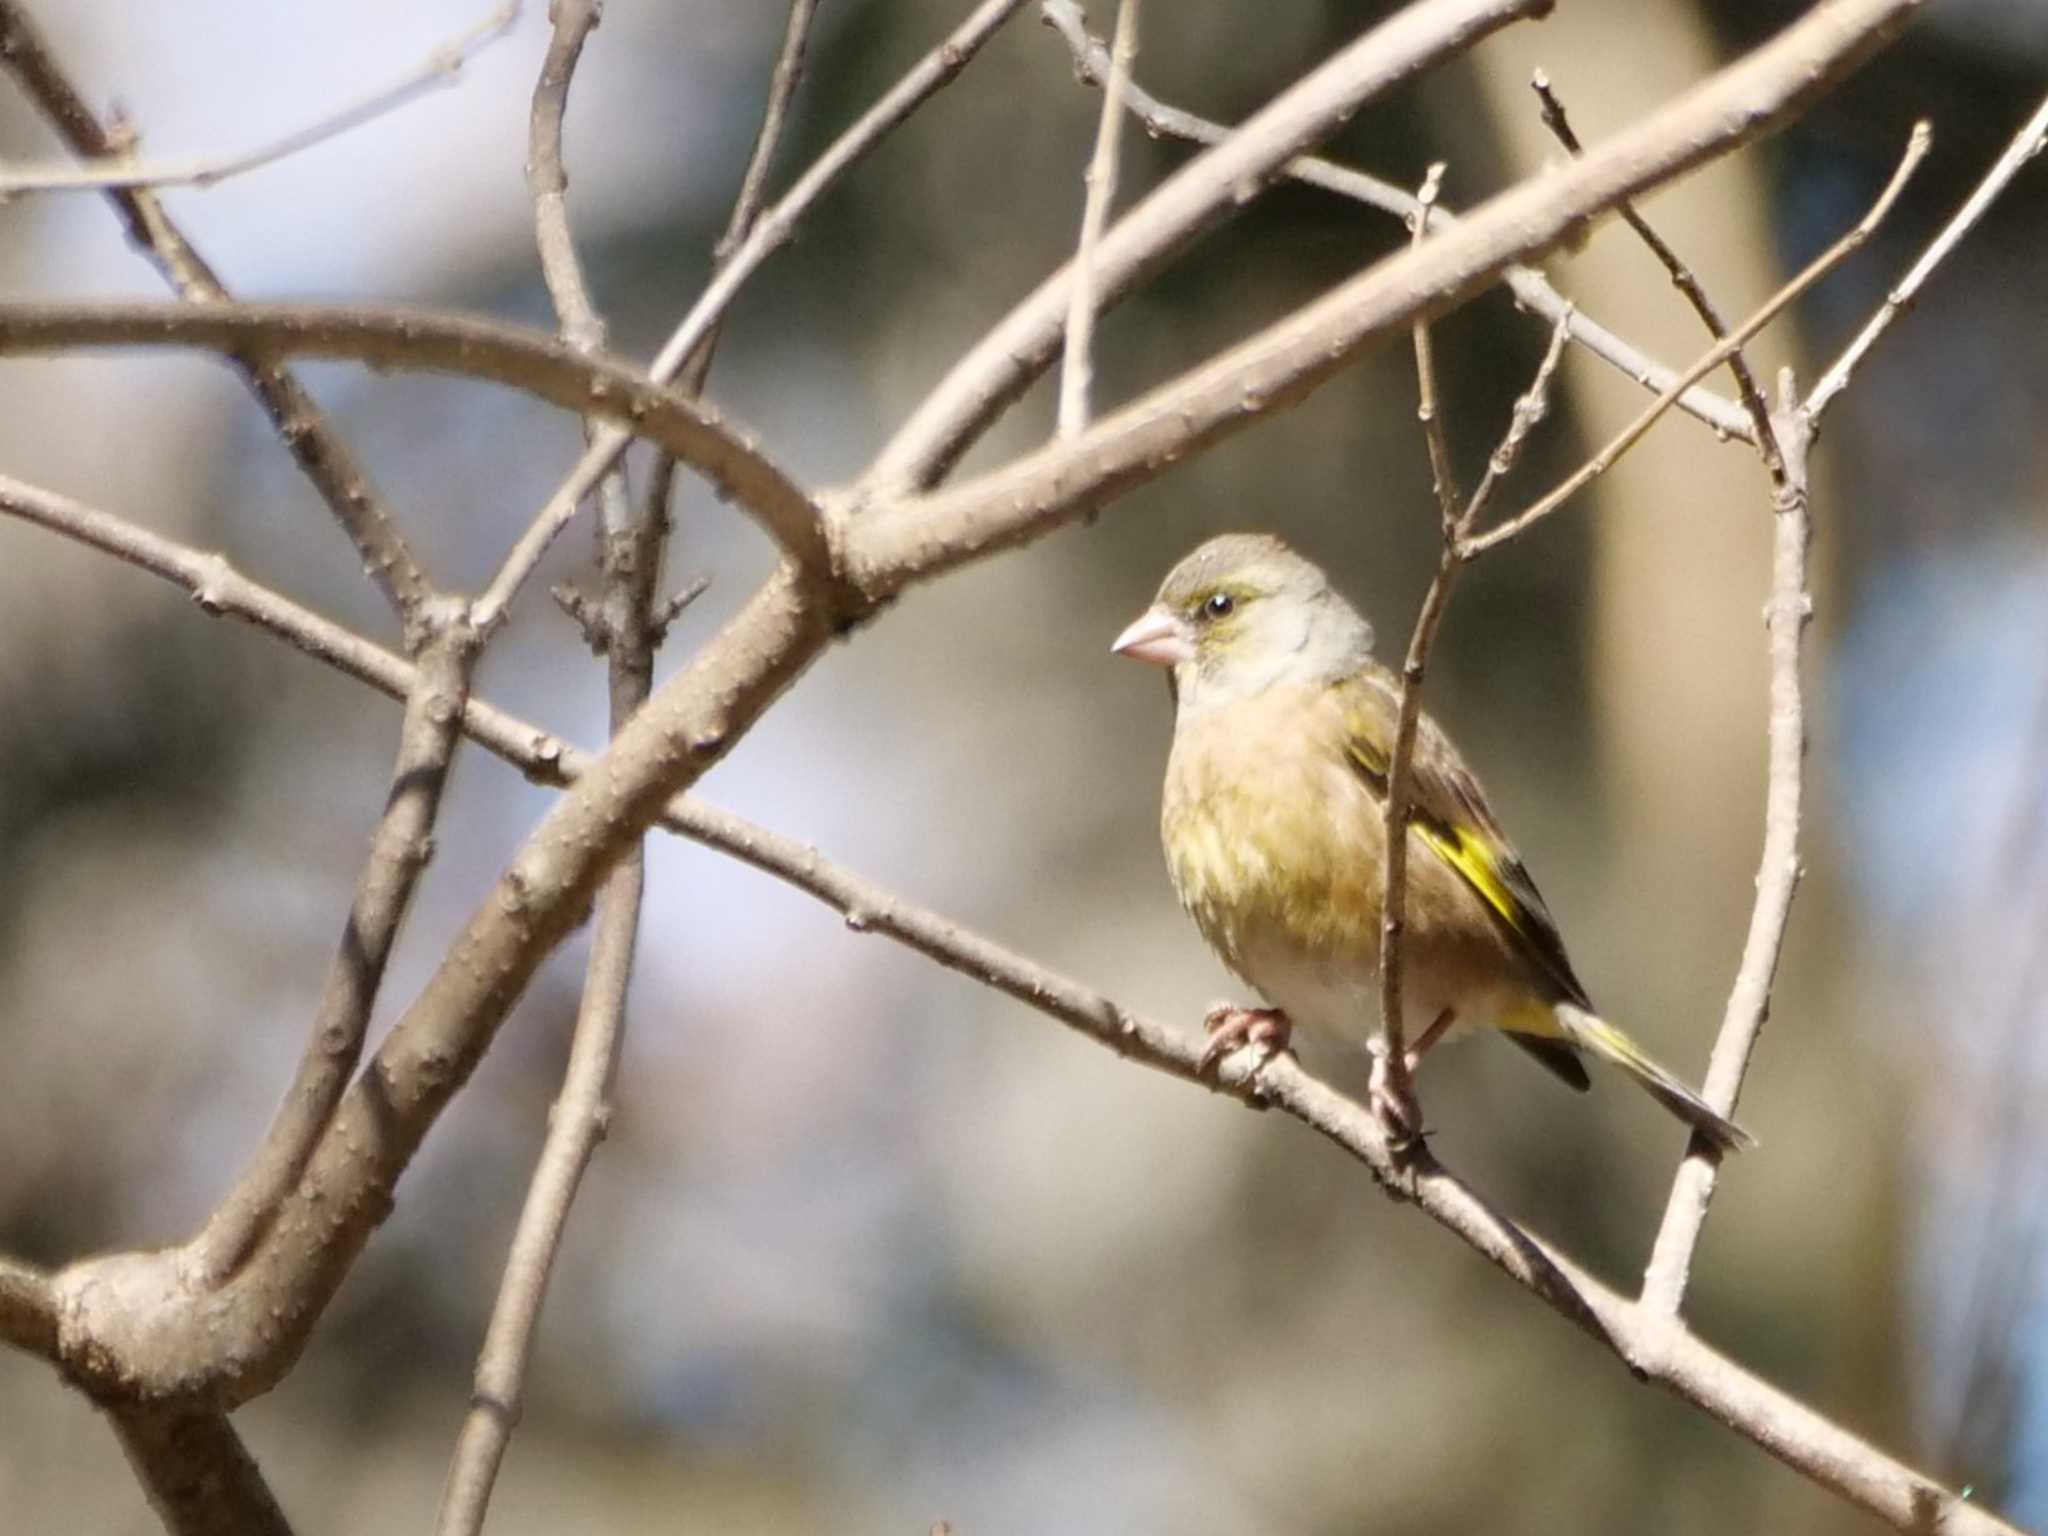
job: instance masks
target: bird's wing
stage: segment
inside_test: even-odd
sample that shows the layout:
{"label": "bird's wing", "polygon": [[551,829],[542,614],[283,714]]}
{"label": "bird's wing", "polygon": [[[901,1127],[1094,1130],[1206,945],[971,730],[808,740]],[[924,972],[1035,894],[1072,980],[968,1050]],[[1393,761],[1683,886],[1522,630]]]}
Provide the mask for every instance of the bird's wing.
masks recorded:
{"label": "bird's wing", "polygon": [[[1558,930],[1538,890],[1491,809],[1481,785],[1444,732],[1425,712],[1419,719],[1409,778],[1409,822],[1425,844],[1466,882],[1525,953],[1560,990],[1564,998],[1589,1009],[1593,1006],[1573,969]],[[1383,798],[1398,721],[1398,688],[1392,675],[1376,665],[1341,686],[1346,749],[1354,766]]]}

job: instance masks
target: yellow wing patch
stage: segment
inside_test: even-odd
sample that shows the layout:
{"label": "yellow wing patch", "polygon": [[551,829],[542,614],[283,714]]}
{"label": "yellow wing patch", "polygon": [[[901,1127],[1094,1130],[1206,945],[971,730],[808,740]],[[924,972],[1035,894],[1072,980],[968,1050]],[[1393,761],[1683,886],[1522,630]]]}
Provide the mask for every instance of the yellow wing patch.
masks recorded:
{"label": "yellow wing patch", "polygon": [[1425,821],[1415,821],[1410,824],[1417,835],[1460,874],[1500,917],[1518,932],[1528,936],[1525,909],[1502,879],[1488,845],[1482,836],[1467,828],[1444,829]]}

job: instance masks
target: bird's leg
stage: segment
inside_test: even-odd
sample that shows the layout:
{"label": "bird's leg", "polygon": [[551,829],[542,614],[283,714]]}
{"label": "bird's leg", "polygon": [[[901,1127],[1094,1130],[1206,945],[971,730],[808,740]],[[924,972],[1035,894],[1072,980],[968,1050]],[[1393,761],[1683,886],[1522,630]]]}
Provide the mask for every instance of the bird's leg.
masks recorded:
{"label": "bird's leg", "polygon": [[1219,1002],[1210,1008],[1203,1020],[1209,1038],[1198,1061],[1198,1072],[1212,1075],[1224,1058],[1249,1045],[1262,1046],[1268,1055],[1277,1055],[1287,1049],[1291,1030],[1291,1021],[1283,1010],[1271,1008],[1246,1008],[1226,1002]]}
{"label": "bird's leg", "polygon": [[1454,1010],[1447,1008],[1442,1010],[1405,1053],[1405,1060],[1408,1071],[1412,1074],[1419,1066],[1426,1053],[1441,1040],[1457,1017]]}

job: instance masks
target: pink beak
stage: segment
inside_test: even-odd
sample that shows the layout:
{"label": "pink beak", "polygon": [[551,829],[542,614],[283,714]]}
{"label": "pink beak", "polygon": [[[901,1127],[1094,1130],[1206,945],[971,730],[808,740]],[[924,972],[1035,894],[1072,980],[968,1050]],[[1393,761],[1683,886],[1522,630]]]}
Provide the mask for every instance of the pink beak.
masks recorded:
{"label": "pink beak", "polygon": [[1147,611],[1118,635],[1111,647],[1112,653],[1168,667],[1195,660],[1195,649],[1183,623],[1174,615],[1157,607]]}

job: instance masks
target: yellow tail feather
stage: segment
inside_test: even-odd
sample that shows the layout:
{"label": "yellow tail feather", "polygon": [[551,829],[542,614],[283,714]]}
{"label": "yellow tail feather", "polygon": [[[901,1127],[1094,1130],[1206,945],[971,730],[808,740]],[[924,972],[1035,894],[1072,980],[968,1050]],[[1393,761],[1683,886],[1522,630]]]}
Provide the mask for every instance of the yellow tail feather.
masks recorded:
{"label": "yellow tail feather", "polygon": [[1642,1051],[1625,1033],[1592,1013],[1567,1001],[1554,1006],[1554,1015],[1566,1038],[1624,1071],[1664,1107],[1710,1141],[1723,1153],[1756,1147],[1756,1138],[1713,1109],[1694,1091]]}

